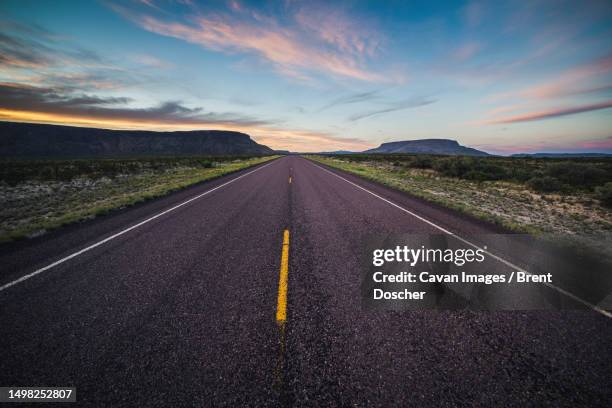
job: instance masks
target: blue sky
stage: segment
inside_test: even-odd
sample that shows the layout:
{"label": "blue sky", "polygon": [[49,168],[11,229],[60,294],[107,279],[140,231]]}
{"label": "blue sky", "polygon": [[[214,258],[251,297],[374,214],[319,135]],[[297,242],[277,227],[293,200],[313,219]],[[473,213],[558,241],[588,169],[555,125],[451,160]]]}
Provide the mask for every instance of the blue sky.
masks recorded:
{"label": "blue sky", "polygon": [[162,130],[227,129],[247,132],[256,140],[274,148],[298,151],[361,150],[389,141],[425,138],[448,138],[494,153],[577,151],[612,152],[612,3],[608,1],[499,1],[435,2],[427,1],[315,2],[281,1],[275,2],[163,0],[120,1],[3,1],[0,5],[0,119],[103,127]]}

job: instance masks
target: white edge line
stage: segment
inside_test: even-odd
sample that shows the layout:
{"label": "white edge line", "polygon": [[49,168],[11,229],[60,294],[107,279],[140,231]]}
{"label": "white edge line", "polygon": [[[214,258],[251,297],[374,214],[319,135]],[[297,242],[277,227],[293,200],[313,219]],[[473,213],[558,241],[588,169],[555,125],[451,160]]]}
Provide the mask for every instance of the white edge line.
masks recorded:
{"label": "white edge line", "polygon": [[[529,271],[526,271],[512,263],[484,249],[462,237],[408,210],[353,182],[317,164],[310,160],[308,160],[311,164],[368,193],[406,213],[424,222],[448,235],[452,236],[460,241],[482,251],[491,257],[504,264],[516,270],[532,275]],[[546,286],[549,287],[570,298],[580,303],[609,318],[612,318],[612,313],[597,306],[587,301],[582,299],[570,292],[550,283],[542,283]]]}
{"label": "white edge line", "polygon": [[65,262],[101,245],[143,225],[166,214],[175,210],[208,194],[244,177],[262,169],[272,164],[275,160],[273,161],[237,177],[229,181],[187,200],[166,210],[127,228],[119,232],[93,244],[56,261],[46,266],[36,270],[17,279],[0,286],[0,292],[31,278],[37,275]]}

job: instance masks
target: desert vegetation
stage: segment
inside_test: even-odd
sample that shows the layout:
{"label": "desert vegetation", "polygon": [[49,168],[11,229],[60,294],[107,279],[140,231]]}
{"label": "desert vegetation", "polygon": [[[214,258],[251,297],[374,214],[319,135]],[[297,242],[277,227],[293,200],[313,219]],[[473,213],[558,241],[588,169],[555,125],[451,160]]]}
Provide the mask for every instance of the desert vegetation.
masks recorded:
{"label": "desert vegetation", "polygon": [[590,193],[601,191],[597,195],[604,194],[610,187],[605,187],[605,183],[612,182],[612,159],[606,158],[578,158],[564,159],[542,158],[445,156],[425,155],[404,155],[400,154],[384,155],[377,154],[373,155],[358,154],[347,156],[334,156],[335,159],[345,159],[355,163],[391,163],[395,167],[411,169],[431,169],[436,175],[479,182],[488,181],[506,181],[525,185],[535,192],[550,193],[554,192],[565,195],[576,193]]}
{"label": "desert vegetation", "polygon": [[211,157],[180,157],[113,159],[47,160],[0,160],[0,205],[2,209],[0,216],[0,241],[36,236],[62,225],[95,217],[115,209],[129,206],[188,186],[269,160],[276,156],[258,157],[215,156]]}
{"label": "desert vegetation", "polygon": [[416,155],[354,154],[356,155],[307,156],[312,159],[387,185],[425,199],[503,226],[509,230],[547,236],[551,238],[568,240],[572,245],[597,249],[607,252],[612,259],[612,250],[607,248],[612,240],[612,158],[568,159],[448,156]]}

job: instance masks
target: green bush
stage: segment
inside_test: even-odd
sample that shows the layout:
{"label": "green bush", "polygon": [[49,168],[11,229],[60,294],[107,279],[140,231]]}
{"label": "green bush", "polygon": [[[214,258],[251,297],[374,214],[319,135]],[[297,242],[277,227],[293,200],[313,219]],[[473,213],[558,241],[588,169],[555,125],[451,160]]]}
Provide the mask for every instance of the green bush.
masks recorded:
{"label": "green bush", "polygon": [[486,180],[500,180],[508,178],[508,173],[503,167],[496,164],[486,162],[482,161],[477,161],[476,163],[477,165],[475,171],[483,174],[486,178]]}
{"label": "green bush", "polygon": [[423,169],[427,169],[432,168],[432,166],[433,162],[431,158],[427,156],[416,156],[410,163],[410,167]]}
{"label": "green bush", "polygon": [[469,157],[453,157],[438,160],[434,164],[434,169],[446,176],[482,181],[487,180],[499,180],[508,178],[508,172],[501,166],[484,159],[480,159]]}
{"label": "green bush", "polygon": [[561,190],[563,187],[562,183],[554,177],[546,176],[541,177],[534,177],[528,180],[527,185],[534,190],[540,192],[553,192]]}
{"label": "green bush", "polygon": [[481,181],[489,181],[504,180],[521,183],[526,183],[536,191],[556,191],[562,194],[573,194],[581,192],[594,192],[596,187],[612,181],[612,158],[553,158],[489,157],[449,156],[422,154],[368,154],[364,153],[345,156],[334,156],[338,159],[357,163],[365,161],[401,165],[412,168],[433,169],[442,176]]}
{"label": "green bush", "polygon": [[474,160],[473,158],[463,157],[452,157],[438,160],[434,165],[434,169],[444,175],[450,177],[455,177],[460,178],[472,169]]}
{"label": "green bush", "polygon": [[531,178],[536,176],[534,173],[529,170],[522,167],[511,167],[508,172],[508,178],[519,182],[525,182],[529,180]]}
{"label": "green bush", "polygon": [[0,182],[5,182],[12,186],[31,180],[44,181],[68,181],[77,177],[99,178],[104,177],[112,178],[119,175],[139,174],[145,172],[159,172],[178,167],[196,167],[213,168],[218,163],[249,159],[252,156],[214,156],[214,161],[212,156],[194,156],[192,157],[153,157],[131,158],[114,158],[39,160],[22,159],[9,160],[0,158]]}
{"label": "green bush", "polygon": [[580,163],[564,162],[566,163],[555,163],[549,166],[545,171],[548,176],[556,178],[561,182],[577,188],[585,188],[592,187],[603,184],[609,176],[605,170],[588,164]]}
{"label": "green bush", "polygon": [[479,181],[483,181],[490,180],[489,176],[485,173],[483,171],[477,170],[469,170],[464,176],[465,179]]}
{"label": "green bush", "polygon": [[612,182],[608,182],[601,186],[596,188],[596,195],[602,204],[608,207],[612,207]]}

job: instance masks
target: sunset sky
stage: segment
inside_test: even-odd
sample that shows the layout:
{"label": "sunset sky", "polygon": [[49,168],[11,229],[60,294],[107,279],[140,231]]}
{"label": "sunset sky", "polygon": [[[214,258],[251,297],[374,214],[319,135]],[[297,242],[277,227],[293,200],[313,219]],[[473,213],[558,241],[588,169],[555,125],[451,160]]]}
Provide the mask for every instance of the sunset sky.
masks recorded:
{"label": "sunset sky", "polygon": [[1,1],[0,10],[0,120],[22,121],[99,127],[160,130],[225,129],[248,132],[254,139],[273,148],[300,151],[363,150],[388,141],[428,138],[449,138],[492,153],[587,151],[612,153],[612,3],[608,1],[500,1],[482,2],[390,1],[350,2],[279,1],[275,2],[163,0],[117,1]]}

